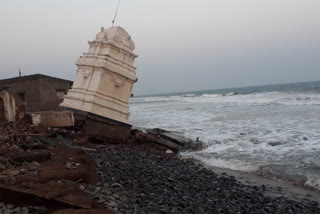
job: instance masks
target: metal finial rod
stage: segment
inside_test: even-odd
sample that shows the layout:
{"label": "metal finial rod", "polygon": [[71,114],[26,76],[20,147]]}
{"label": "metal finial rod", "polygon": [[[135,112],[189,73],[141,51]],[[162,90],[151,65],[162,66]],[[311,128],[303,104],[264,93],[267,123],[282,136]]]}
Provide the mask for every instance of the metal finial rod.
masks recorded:
{"label": "metal finial rod", "polygon": [[112,22],[112,27],[113,27],[115,22],[118,11],[120,3],[120,0],[118,0],[118,4],[117,7],[114,18]]}

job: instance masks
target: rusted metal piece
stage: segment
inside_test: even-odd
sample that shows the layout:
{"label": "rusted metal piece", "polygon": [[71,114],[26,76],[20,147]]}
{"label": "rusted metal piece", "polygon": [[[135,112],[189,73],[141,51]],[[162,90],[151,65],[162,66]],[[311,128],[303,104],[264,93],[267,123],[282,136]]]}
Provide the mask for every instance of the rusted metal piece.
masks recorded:
{"label": "rusted metal piece", "polygon": [[5,185],[0,184],[0,190],[3,191],[7,191],[12,192],[19,193],[26,196],[33,196],[42,199],[49,200],[53,200],[63,204],[71,206],[77,208],[87,209],[91,209],[92,207],[93,206],[89,203],[78,203],[78,202],[74,200],[70,200],[62,198],[61,197],[71,191],[71,190],[65,191],[67,190],[64,190],[59,193],[59,192],[54,195],[50,195],[50,194],[37,191],[29,189],[18,187],[11,186]]}
{"label": "rusted metal piece", "polygon": [[35,161],[38,162],[42,162],[51,159],[51,154],[49,151],[45,150],[44,151],[26,152],[17,153],[10,156],[10,159],[16,162],[21,162],[19,163],[27,162],[31,162]]}
{"label": "rusted metal piece", "polygon": [[34,137],[43,136],[43,134],[34,134],[31,133],[27,134],[13,134],[9,136],[17,136],[20,137],[18,136],[22,137],[33,136]]}

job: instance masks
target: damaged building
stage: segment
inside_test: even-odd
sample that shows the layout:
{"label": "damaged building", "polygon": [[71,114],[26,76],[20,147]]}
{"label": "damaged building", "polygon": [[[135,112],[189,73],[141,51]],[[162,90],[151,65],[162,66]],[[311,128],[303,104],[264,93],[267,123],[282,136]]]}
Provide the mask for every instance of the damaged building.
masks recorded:
{"label": "damaged building", "polygon": [[[131,130],[129,122],[129,99],[134,84],[137,80],[134,64],[134,60],[138,56],[134,53],[135,45],[129,34],[122,27],[112,27],[107,29],[102,28],[94,41],[89,42],[89,51],[79,58],[76,64],[78,68],[73,86],[71,81],[56,78],[38,74],[8,79],[0,81],[0,213],[29,213],[43,214],[48,213],[58,214],[81,213],[94,214],[137,213],[136,204],[129,202],[134,206],[132,209],[128,206],[121,211],[120,207],[123,203],[131,200],[133,193],[124,191],[136,191],[131,188],[124,188],[127,184],[131,185],[131,181],[126,183],[118,182],[114,176],[120,171],[126,172],[127,167],[119,168],[119,160],[130,160],[120,162],[126,165],[130,162],[129,174],[136,175],[131,171],[133,165],[140,168],[141,158],[149,157],[163,161],[166,157],[171,163],[177,151],[186,148],[187,142],[177,133],[159,129],[148,130],[144,132],[136,129]],[[159,171],[159,175],[163,175],[166,180],[168,176]],[[114,195],[106,196],[108,190]],[[109,145],[114,144],[126,143],[126,145]],[[109,156],[114,162],[108,161]],[[127,156],[131,159],[121,159]],[[151,161],[152,167],[155,163]]]}
{"label": "damaged building", "polygon": [[78,124],[86,131],[88,135],[101,139],[118,142],[126,142],[130,135],[131,127],[129,123],[129,100],[133,86],[137,81],[134,62],[138,55],[134,54],[135,44],[131,37],[126,30],[119,26],[115,26],[107,29],[102,28],[94,40],[89,42],[89,50],[76,61],[77,69],[74,82],[67,80],[51,77],[39,74],[8,79],[0,80],[0,87],[6,88],[5,90],[14,97],[16,107],[25,106],[24,112],[31,116],[33,124],[37,126],[41,124],[46,127],[68,127]]}
{"label": "damaged building", "polygon": [[25,112],[34,112],[56,110],[59,106],[59,105],[63,100],[64,96],[71,87],[73,82],[68,80],[52,77],[40,74],[31,75],[18,77],[0,80],[0,87],[6,91],[14,97],[15,102],[16,106],[25,105]]}
{"label": "damaged building", "polygon": [[101,28],[101,30],[96,36],[95,40],[89,42],[89,51],[83,54],[76,62],[77,68],[76,78],[72,87],[68,92],[61,106],[66,108],[75,113],[77,118],[80,118],[86,122],[87,132],[92,135],[117,141],[126,141],[130,134],[131,126],[128,121],[129,117],[129,101],[134,83],[138,81],[137,80],[134,64],[135,59],[139,56],[133,52],[135,49],[135,44],[131,37],[126,30],[119,26],[115,26],[107,29]]}
{"label": "damaged building", "polygon": [[9,122],[14,122],[15,120],[15,111],[16,107],[15,105],[15,101],[12,95],[11,95],[4,89],[7,89],[7,87],[0,87],[0,125],[3,125],[8,123]]}

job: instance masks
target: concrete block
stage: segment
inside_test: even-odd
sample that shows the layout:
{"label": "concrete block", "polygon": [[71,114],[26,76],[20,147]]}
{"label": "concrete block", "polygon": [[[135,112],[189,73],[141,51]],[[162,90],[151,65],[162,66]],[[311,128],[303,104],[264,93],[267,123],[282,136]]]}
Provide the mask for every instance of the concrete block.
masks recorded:
{"label": "concrete block", "polygon": [[47,111],[43,112],[39,112],[31,113],[31,114],[33,125],[37,126],[41,124],[42,125],[48,127],[69,127],[74,126],[74,119],[73,112],[69,111]]}

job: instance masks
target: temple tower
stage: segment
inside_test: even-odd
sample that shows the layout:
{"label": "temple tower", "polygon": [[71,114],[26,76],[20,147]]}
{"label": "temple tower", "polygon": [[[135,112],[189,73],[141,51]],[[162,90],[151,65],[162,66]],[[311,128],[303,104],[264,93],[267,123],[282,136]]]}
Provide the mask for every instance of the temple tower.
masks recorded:
{"label": "temple tower", "polygon": [[102,28],[94,41],[89,42],[90,47],[88,52],[83,54],[76,62],[77,68],[76,78],[72,87],[67,93],[61,106],[86,114],[91,114],[102,119],[109,119],[123,123],[128,125],[129,109],[129,100],[133,86],[137,79],[135,71],[136,69],[133,65],[137,55],[133,52],[135,48],[135,44],[126,30],[118,26],[106,29]]}

